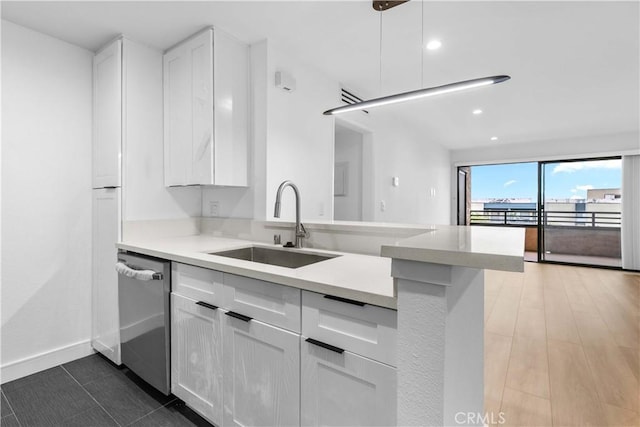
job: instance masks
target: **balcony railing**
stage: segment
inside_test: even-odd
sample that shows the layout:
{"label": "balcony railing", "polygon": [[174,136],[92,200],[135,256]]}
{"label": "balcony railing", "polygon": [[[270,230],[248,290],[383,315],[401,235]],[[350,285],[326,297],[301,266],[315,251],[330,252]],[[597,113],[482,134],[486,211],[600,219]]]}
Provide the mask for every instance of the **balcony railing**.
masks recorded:
{"label": "balcony railing", "polygon": [[[577,211],[543,211],[543,226],[595,227],[606,227],[619,228],[621,223],[621,212],[593,211],[594,212]],[[495,210],[470,210],[470,225],[505,226],[538,226],[538,210]]]}

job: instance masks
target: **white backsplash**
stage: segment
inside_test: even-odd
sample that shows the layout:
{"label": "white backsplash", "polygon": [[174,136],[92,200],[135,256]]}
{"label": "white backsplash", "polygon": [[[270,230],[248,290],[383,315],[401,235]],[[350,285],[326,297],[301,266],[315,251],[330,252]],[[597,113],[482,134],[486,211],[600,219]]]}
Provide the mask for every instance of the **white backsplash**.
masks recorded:
{"label": "white backsplash", "polygon": [[[258,221],[249,219],[227,218],[188,218],[186,219],[138,221],[125,221],[123,225],[123,242],[136,240],[142,237],[173,237],[203,234],[262,242],[268,244],[273,243],[274,235],[280,235],[282,244],[294,240],[293,232],[294,222]],[[304,224],[310,236],[304,240],[305,247],[370,255],[380,255],[380,246],[393,244],[399,240],[423,233],[435,227],[431,225],[417,225],[349,222],[310,222]]]}

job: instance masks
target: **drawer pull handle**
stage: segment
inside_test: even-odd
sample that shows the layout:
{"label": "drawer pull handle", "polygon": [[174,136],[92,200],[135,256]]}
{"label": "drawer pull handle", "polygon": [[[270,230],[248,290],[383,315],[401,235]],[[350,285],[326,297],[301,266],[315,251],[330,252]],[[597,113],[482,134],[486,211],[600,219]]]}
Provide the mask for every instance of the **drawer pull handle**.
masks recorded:
{"label": "drawer pull handle", "polygon": [[214,310],[216,310],[219,308],[216,306],[203,301],[199,301],[195,304]]}
{"label": "drawer pull handle", "polygon": [[337,353],[342,354],[344,351],[344,349],[325,343],[311,338],[307,338],[305,341],[310,343],[311,344],[324,348]]}
{"label": "drawer pull handle", "polygon": [[248,316],[243,315],[232,311],[229,311],[225,313],[228,316],[230,316],[246,322],[248,322],[252,320],[252,318]]}
{"label": "drawer pull handle", "polygon": [[331,295],[324,295],[324,298],[354,305],[362,307],[366,304],[362,302],[349,299]]}

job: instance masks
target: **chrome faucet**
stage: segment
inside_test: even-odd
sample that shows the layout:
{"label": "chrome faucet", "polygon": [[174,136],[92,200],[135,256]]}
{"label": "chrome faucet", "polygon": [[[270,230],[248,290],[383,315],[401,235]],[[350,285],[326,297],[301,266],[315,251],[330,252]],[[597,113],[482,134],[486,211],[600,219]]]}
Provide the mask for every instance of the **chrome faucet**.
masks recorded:
{"label": "chrome faucet", "polygon": [[296,206],[296,215],[295,238],[295,248],[303,248],[303,238],[307,237],[307,233],[303,225],[300,220],[300,195],[297,187],[291,180],[287,180],[282,182],[278,188],[276,197],[274,213],[274,217],[279,218],[281,209],[281,199],[283,190],[288,186],[292,188],[295,194]]}

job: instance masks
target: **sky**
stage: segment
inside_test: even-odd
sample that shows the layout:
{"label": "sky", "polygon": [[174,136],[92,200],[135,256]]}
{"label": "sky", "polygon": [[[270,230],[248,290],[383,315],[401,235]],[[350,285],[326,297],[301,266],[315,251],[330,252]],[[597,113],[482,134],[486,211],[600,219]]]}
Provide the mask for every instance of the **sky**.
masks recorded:
{"label": "sky", "polygon": [[[586,197],[588,189],[601,188],[621,188],[621,159],[616,159],[572,162],[544,163],[545,193],[545,199],[582,199]],[[537,201],[538,165],[537,161],[530,163],[471,166],[471,200],[476,200],[500,198],[528,198],[533,202]]]}

